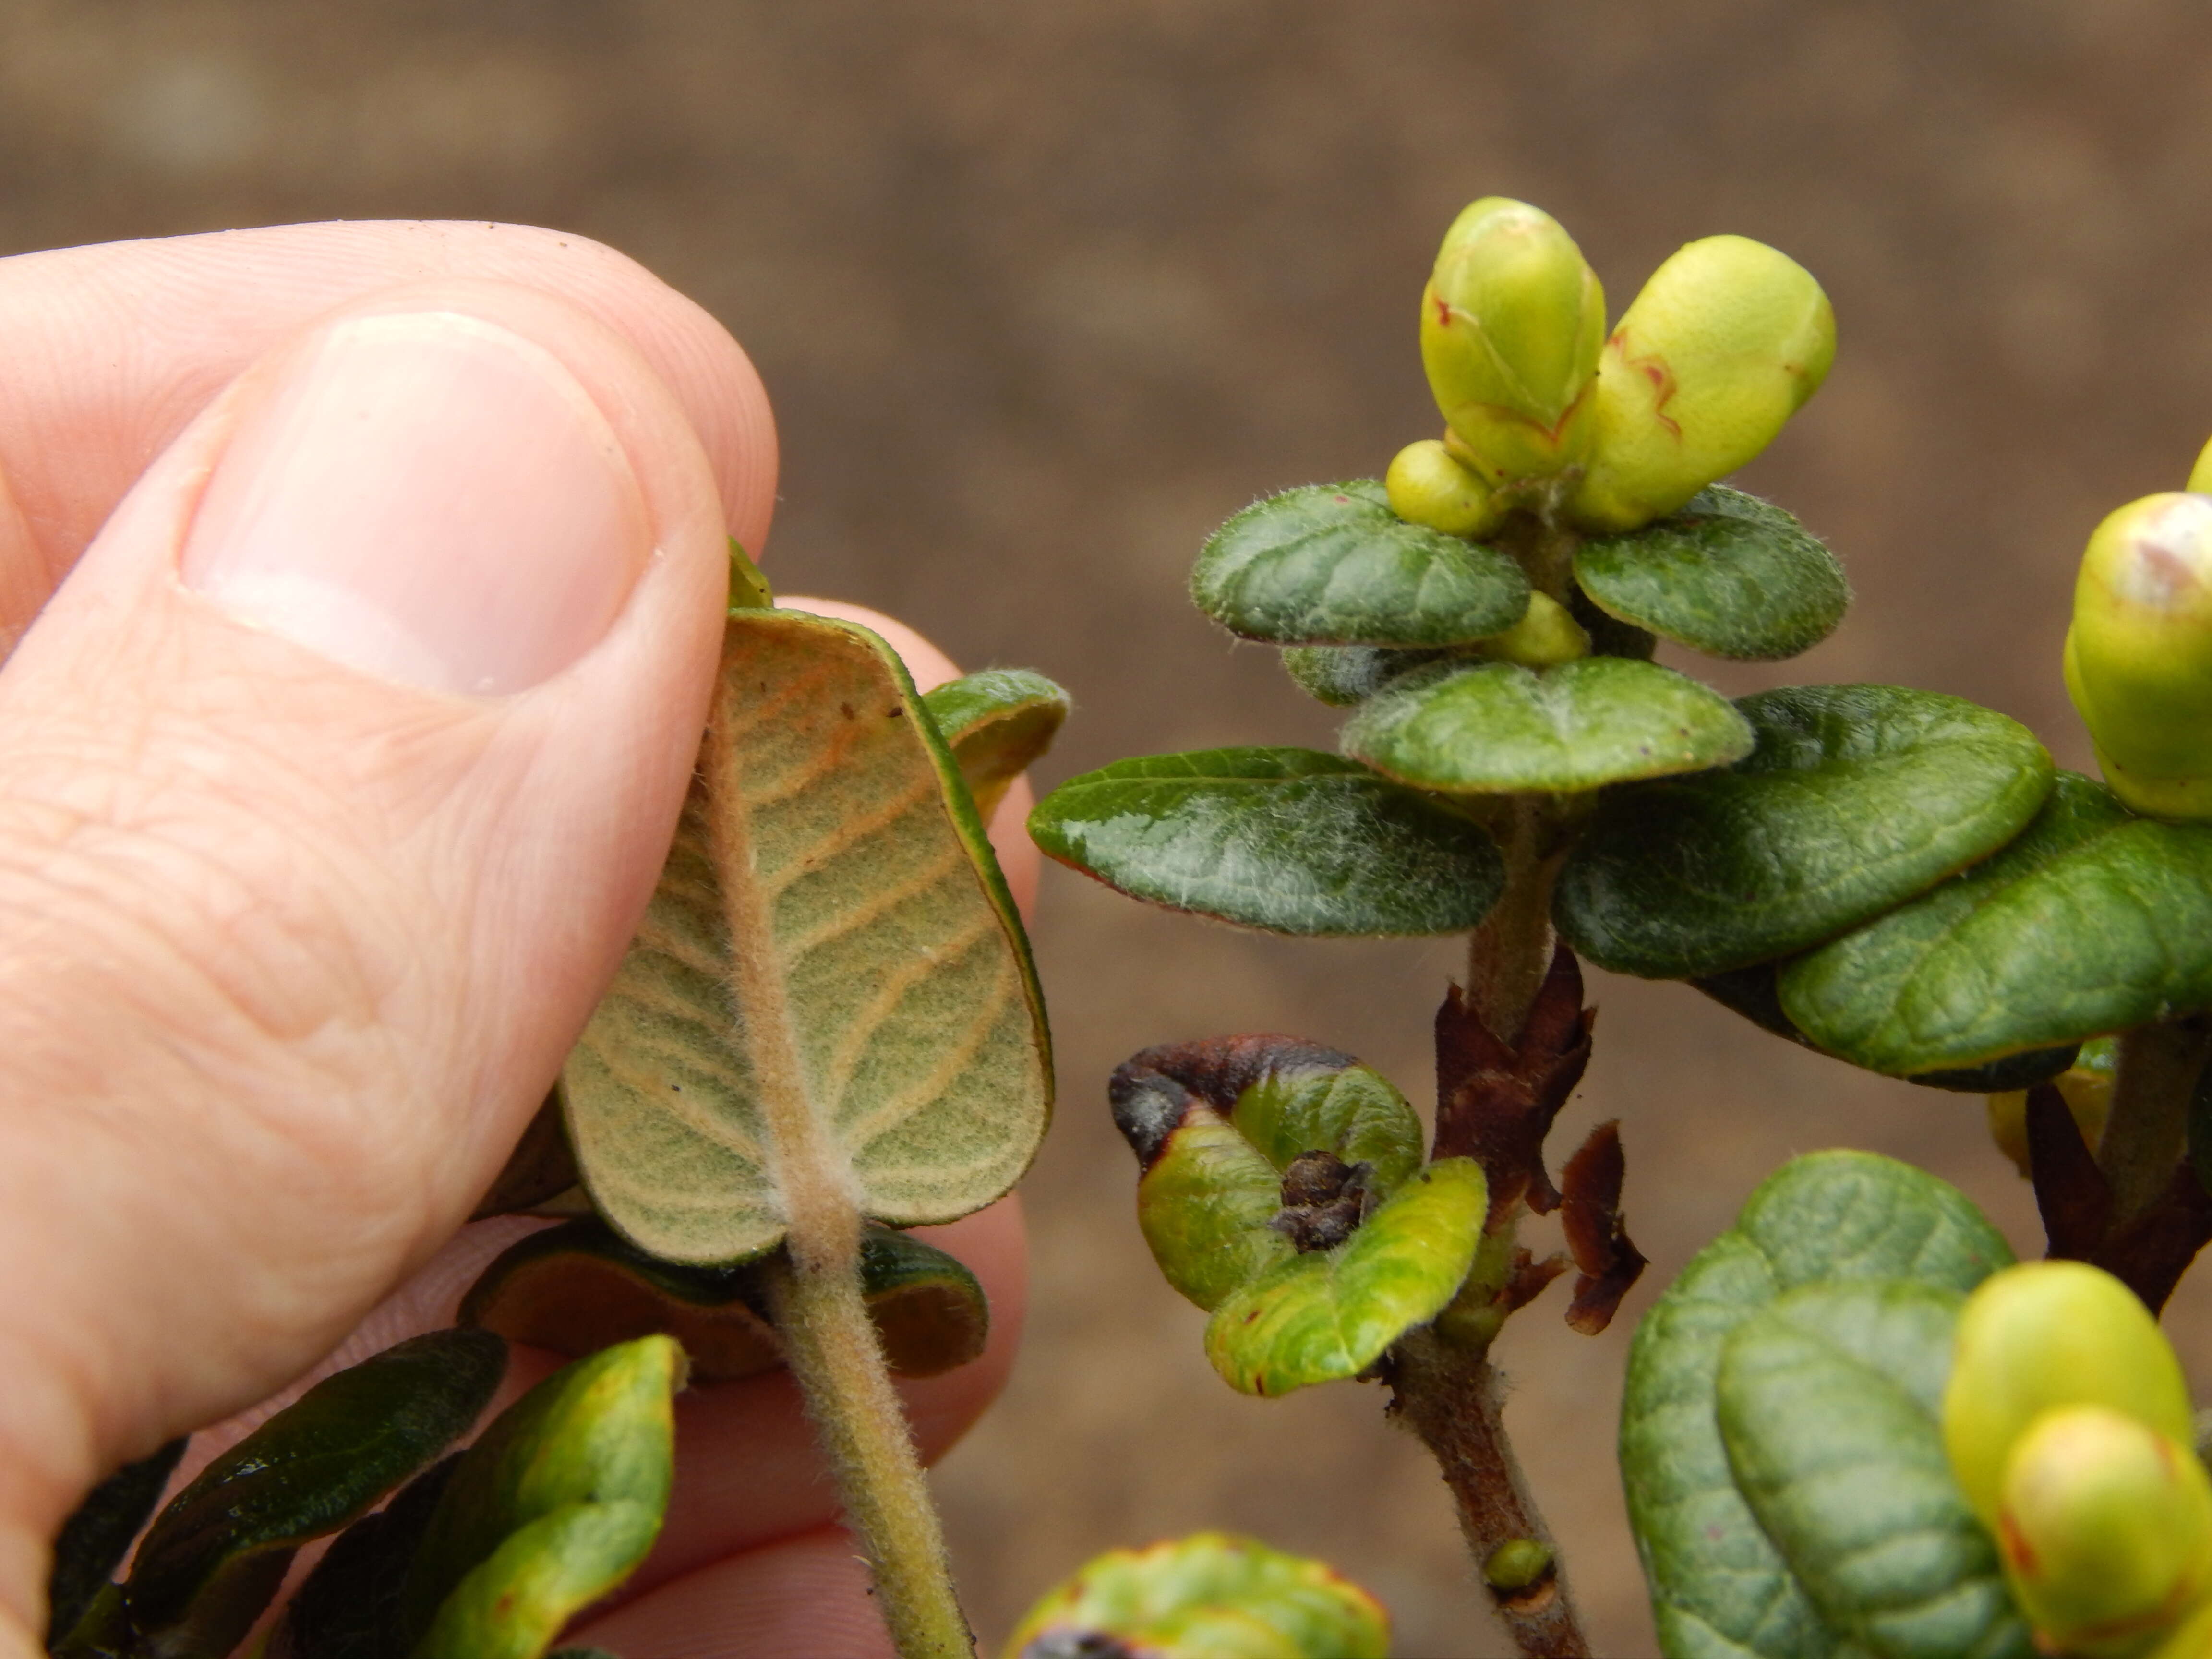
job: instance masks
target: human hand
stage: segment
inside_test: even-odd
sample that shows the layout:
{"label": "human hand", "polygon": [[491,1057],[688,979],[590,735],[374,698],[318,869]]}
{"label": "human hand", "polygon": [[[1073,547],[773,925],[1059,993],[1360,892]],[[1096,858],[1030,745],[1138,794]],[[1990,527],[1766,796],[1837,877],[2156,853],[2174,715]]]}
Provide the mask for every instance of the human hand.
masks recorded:
{"label": "human hand", "polygon": [[[740,350],[710,319],[626,260],[582,240],[510,227],[395,224],[308,227],[66,251],[0,262],[0,631],[21,637],[0,688],[0,1253],[18,1267],[0,1312],[0,1659],[39,1654],[47,1542],[88,1486],[120,1462],[286,1388],[332,1354],[342,1363],[447,1319],[460,1289],[525,1223],[455,1231],[533,1110],[617,962],[657,874],[690,770],[719,640],[726,532],[758,549],[771,507],[775,452],[764,394]],[[622,1652],[678,1656],[886,1650],[787,1377],[697,1389],[679,1406],[679,1478],[662,1545],[613,1610],[576,1633]],[[926,1456],[954,1441],[1002,1382],[1020,1312],[1020,1222],[1010,1202],[939,1233],[986,1281],[998,1326],[983,1360],[907,1391]],[[884,624],[925,686],[952,672],[925,643]],[[1018,895],[1035,883],[1034,854],[1000,834]],[[1018,791],[994,828],[1019,825]]]}

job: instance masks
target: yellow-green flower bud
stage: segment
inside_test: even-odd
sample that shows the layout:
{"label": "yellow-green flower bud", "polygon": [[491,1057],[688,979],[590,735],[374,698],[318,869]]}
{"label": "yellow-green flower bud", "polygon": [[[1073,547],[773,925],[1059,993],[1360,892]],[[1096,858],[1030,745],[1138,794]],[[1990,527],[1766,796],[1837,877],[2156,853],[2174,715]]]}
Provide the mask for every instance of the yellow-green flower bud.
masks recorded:
{"label": "yellow-green flower bud", "polygon": [[[2108,1116],[2116,1073],[2111,1040],[2101,1040],[2085,1048],[2075,1065],[2054,1081],[2086,1145],[2092,1153],[2099,1147]],[[1988,1096],[1988,1121],[1992,1139],[2025,1178],[2033,1178],[2026,1127],[2027,1091],[2013,1091]]]}
{"label": "yellow-green flower bud", "polygon": [[1629,530],[1677,509],[1698,490],[1759,455],[1822,383],[1835,354],[1834,321],[1828,299],[1809,273],[1777,250],[1741,236],[1720,235],[1690,243],[1660,265],[1616,326],[1601,357],[1593,401],[1594,453],[1570,506],[1574,518],[1591,529]]}
{"label": "yellow-green flower bud", "polygon": [[2094,1403],[2121,1413],[2185,1445],[2191,1441],[2194,1415],[2175,1352],[2142,1302],[2118,1278],[2084,1263],[2057,1261],[2021,1264],[1993,1274],[1969,1297],[1961,1314],[1942,1409],[1942,1433],[1953,1473],[1973,1510],[1993,1532],[1996,1528],[2000,1486],[2013,1448],[2037,1417],[2057,1407]]}
{"label": "yellow-green flower bud", "polygon": [[2212,1601],[2203,1604],[2154,1650],[2151,1659],[2212,1659]]}
{"label": "yellow-green flower bud", "polygon": [[1565,608],[1541,592],[1532,592],[1527,611],[1510,631],[1480,641],[1477,647],[1485,656],[1531,668],[1542,668],[1577,660],[1589,654],[1591,644],[1589,635]]}
{"label": "yellow-green flower bud", "polygon": [[1457,536],[1480,537],[1497,526],[1505,513],[1486,481],[1437,440],[1423,440],[1405,447],[1393,459],[1384,478],[1390,507],[1399,518]]}
{"label": "yellow-green flower bud", "polygon": [[2209,441],[2198,457],[2185,489],[2192,493],[2212,494],[2212,441]]}
{"label": "yellow-green flower bud", "polygon": [[1438,406],[1474,464],[1493,482],[1548,476],[1581,459],[1588,448],[1588,396],[1605,336],[1603,290],[1573,240],[1551,216],[1529,205],[1502,198],[1485,198],[1465,208],[1447,232],[1422,299],[1420,339],[1425,368]]}
{"label": "yellow-green flower bud", "polygon": [[2002,1481],[1997,1539],[2015,1597],[2050,1650],[2094,1659],[2129,1659],[2143,1653],[2197,1602],[2212,1580],[2212,1482],[2192,1451],[2133,1418],[2101,1406],[2082,1405],[2048,1411],[2037,1418],[2013,1450]]}
{"label": "yellow-green flower bud", "polygon": [[2094,532],[2081,562],[2064,655],[2064,677],[2070,695],[2089,732],[2106,781],[2122,800],[2138,811],[2166,817],[2212,819],[2212,495],[2172,492],[2145,497],[2110,514]]}

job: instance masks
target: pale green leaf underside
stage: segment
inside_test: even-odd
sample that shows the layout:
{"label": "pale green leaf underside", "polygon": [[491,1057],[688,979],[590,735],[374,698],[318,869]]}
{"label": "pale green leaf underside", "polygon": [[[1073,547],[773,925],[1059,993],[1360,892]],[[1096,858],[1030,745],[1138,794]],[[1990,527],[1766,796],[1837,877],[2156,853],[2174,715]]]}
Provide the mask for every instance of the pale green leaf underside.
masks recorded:
{"label": "pale green leaf underside", "polygon": [[988,819],[1015,778],[1048,750],[1070,708],[1065,690],[1042,674],[1028,670],[1000,668],[979,672],[940,685],[921,699],[953,756],[980,815]]}
{"label": "pale green leaf underside", "polygon": [[[955,767],[889,647],[864,629],[792,611],[739,612],[729,619],[708,744],[724,746],[731,798],[717,804],[696,783],[661,882],[631,950],[570,1059],[565,1077],[570,1130],[586,1184],[603,1215],[640,1247],[672,1261],[730,1262],[774,1247],[786,1226],[763,1093],[787,1054],[828,1170],[869,1216],[901,1224],[957,1218],[1000,1196],[1026,1167],[1046,1124],[1051,1074],[1041,1006],[1019,923],[963,792],[945,787]],[[746,1006],[733,989],[731,914],[762,919],[750,961],[772,979],[783,1008]],[[726,891],[709,849],[719,828],[727,862],[747,883]]]}

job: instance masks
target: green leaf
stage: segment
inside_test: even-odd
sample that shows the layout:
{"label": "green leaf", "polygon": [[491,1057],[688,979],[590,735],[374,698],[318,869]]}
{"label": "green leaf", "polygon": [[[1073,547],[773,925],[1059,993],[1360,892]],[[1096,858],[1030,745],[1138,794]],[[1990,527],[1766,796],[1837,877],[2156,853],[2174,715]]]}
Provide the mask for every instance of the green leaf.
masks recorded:
{"label": "green leaf", "polygon": [[864,1297],[893,1374],[919,1377],[938,1375],[973,1361],[982,1353],[989,1332],[988,1303],[982,1288],[971,1272],[954,1256],[906,1233],[872,1227],[862,1236],[861,1266]]}
{"label": "green leaf", "polygon": [[137,1553],[123,1597],[144,1659],[193,1659],[231,1650],[271,1601],[298,1547],[343,1528],[434,1460],[476,1420],[504,1373],[507,1347],[486,1332],[449,1329],[416,1337],[322,1382],[213,1462],[161,1511]]}
{"label": "green leaf", "polygon": [[1466,817],[1349,760],[1294,748],[1237,748],[1127,759],[1066,782],[1042,800],[1030,819],[1030,834],[1046,854],[1146,902],[1272,932],[1312,936],[1411,936],[1469,931],[1490,911],[1504,885],[1504,863],[1488,835]]}
{"label": "green leaf", "polygon": [[730,573],[729,609],[732,611],[771,607],[775,604],[772,590],[767,580],[735,537],[728,539]]}
{"label": "green leaf", "polygon": [[507,1410],[466,1453],[445,1486],[415,1554],[402,1595],[403,1624],[413,1659],[538,1659],[573,1614],[617,1586],[643,1559],[659,1528],[672,1480],[672,1395],[684,1382],[682,1352],[672,1340],[655,1335],[604,1350],[554,1373]]}
{"label": "green leaf", "polygon": [[2066,774],[2029,830],[1993,858],[1784,969],[1778,986],[1784,1009],[1814,1040],[1863,1066],[1894,1073],[1957,1066],[2118,1031],[2212,1005],[2212,828],[2136,818],[2099,784]]}
{"label": "green leaf", "polygon": [[1735,1226],[1696,1256],[1641,1322],[1632,1348],[1621,1426],[1620,1458],[1632,1522],[1650,1591],[1662,1650],[1682,1659],[1848,1659],[1737,1491],[1717,1417],[1714,1390],[1723,1344],[1735,1329],[1785,1292],[1814,1283],[1903,1279],[1962,1294],[2012,1258],[2004,1239],[1956,1189],[1913,1167],[1867,1152],[1828,1151],[1789,1163],[1752,1194]]}
{"label": "green leaf", "polygon": [[1202,1532],[1139,1550],[1114,1550],[1095,1558],[1036,1603],[1006,1643],[1008,1659],[1081,1659],[1082,1656],[1157,1655],[1164,1659],[1381,1659],[1389,1652],[1389,1617],[1372,1596],[1320,1562],[1279,1553],[1248,1538]]}
{"label": "green leaf", "polygon": [[1753,737],[1741,714],[1712,690],[1670,670],[1627,658],[1593,656],[1539,672],[1505,663],[1439,663],[1397,678],[1364,705],[1342,730],[1343,750],[1407,784],[1449,793],[1578,792],[1608,784],[1723,766],[1750,753]]}
{"label": "green leaf", "polygon": [[1486,1182],[1477,1162],[1455,1157],[1427,1165],[1362,1224],[1347,1242],[1334,1249],[1298,1254],[1232,1293],[1216,1310],[1205,1333],[1206,1356],[1224,1378],[1241,1392],[1273,1397],[1313,1383],[1355,1376],[1370,1367],[1400,1335],[1432,1318],[1452,1299],[1473,1263],[1487,1204]]}
{"label": "green leaf", "polygon": [[1043,675],[1023,669],[993,669],[954,680],[927,692],[921,700],[952,752],[980,817],[988,819],[1013,781],[1049,750],[1071,704],[1066,690]]}
{"label": "green leaf", "polygon": [[[1108,1091],[1115,1121],[1139,1160],[1138,1221],[1163,1274],[1180,1293],[1207,1310],[1296,1252],[1286,1222],[1346,1230],[1358,1225],[1364,1209],[1396,1191],[1420,1164],[1423,1129],[1419,1115],[1387,1079],[1346,1054],[1293,1038],[1262,1035],[1166,1046],[1141,1052],[1115,1070]],[[1334,1194],[1298,1193],[1300,1211],[1323,1203],[1329,1215],[1297,1214],[1287,1204],[1284,1177],[1296,1161],[1318,1152],[1337,1160],[1341,1183]]]}
{"label": "green leaf", "polygon": [[1280,655],[1283,666],[1295,684],[1322,703],[1334,707],[1353,707],[1376,693],[1382,686],[1401,673],[1455,654],[1443,651],[1354,646],[1315,646],[1286,647]]}
{"label": "green leaf", "polygon": [[462,1454],[455,1453],[412,1480],[384,1509],[356,1521],[336,1539],[286,1605],[283,1615],[270,1638],[266,1659],[386,1659],[403,1650],[399,1624],[401,1595],[410,1564],[448,1481],[460,1463]]}
{"label": "green leaf", "polygon": [[128,1464],[95,1486],[64,1522],[56,1540],[48,1583],[48,1644],[51,1647],[76,1628],[94,1601],[109,1585],[113,1573],[154,1509],[187,1446],[187,1438],[179,1437],[145,1458]]}
{"label": "green leaf", "polygon": [[952,761],[891,650],[866,629],[793,611],[748,610],[730,617],[702,764],[662,878],[635,941],[570,1059],[564,1078],[571,1139],[595,1205],[612,1224],[651,1255],[686,1263],[732,1263],[773,1248],[786,1230],[779,1167],[851,1192],[867,1214],[902,1224],[956,1219],[1003,1194],[1030,1162],[1048,1116],[1050,1066],[1042,1009],[1021,926]]}
{"label": "green leaf", "polygon": [[557,1082],[526,1128],[498,1176],[472,1212],[471,1220],[532,1211],[578,1185],[579,1175],[564,1124]]}
{"label": "green leaf", "polygon": [[1829,1630],[1883,1659],[2032,1659],[2035,1646],[2006,1589],[1993,1540],[1975,1518],[1949,1468],[1938,1423],[1962,1295],[1954,1290],[1893,1280],[1814,1285],[1790,1292],[1743,1322],[1725,1340],[1716,1384],[1717,1417],[1736,1486]]}
{"label": "green leaf", "polygon": [[1466,642],[1510,629],[1527,607],[1529,588],[1520,567],[1503,551],[1398,520],[1378,480],[1298,488],[1255,503],[1231,518],[1208,538],[1193,572],[1194,602],[1208,616],[1243,637],[1282,644],[1363,644],[1418,647]]}
{"label": "green leaf", "polygon": [[1603,967],[1650,978],[1698,978],[1802,951],[1898,905],[2012,839],[2034,815],[2051,790],[2054,769],[2039,743],[2016,721],[1958,698],[1886,685],[1799,687],[1747,696],[1737,704],[1758,734],[1758,749],[1729,769],[1615,791],[1606,797],[1560,874],[1554,920],[1574,949]]}
{"label": "green leaf", "polygon": [[1701,491],[1675,514],[1629,533],[1594,537],[1583,544],[1574,560],[1575,579],[1594,603],[1615,618],[1710,654],[1745,660],[1775,660],[1804,653],[1833,631],[1848,609],[1850,593],[1841,568],[1828,550],[1781,507],[1717,483]]}

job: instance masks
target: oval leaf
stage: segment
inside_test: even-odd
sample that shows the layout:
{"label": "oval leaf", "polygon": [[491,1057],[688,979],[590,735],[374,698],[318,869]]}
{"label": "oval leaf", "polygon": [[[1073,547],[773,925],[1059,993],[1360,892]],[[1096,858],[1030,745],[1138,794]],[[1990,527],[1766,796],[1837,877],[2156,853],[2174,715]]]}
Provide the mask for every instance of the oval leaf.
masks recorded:
{"label": "oval leaf", "polygon": [[1779,507],[1717,483],[1701,491],[1677,513],[1630,533],[1595,537],[1583,543],[1573,561],[1577,582],[1596,605],[1620,620],[1712,655],[1746,660],[1778,660],[1807,651],[1832,632],[1848,609],[1850,594],[1843,570],[1829,550]]}
{"label": "oval leaf", "polygon": [[441,1494],[413,1559],[401,1598],[403,1624],[416,1659],[537,1659],[573,1613],[621,1583],[642,1559],[659,1528],[672,1480],[672,1395],[684,1383],[683,1352],[669,1337],[653,1336],[605,1350],[550,1376],[503,1413],[464,1455]]}
{"label": "oval leaf", "polygon": [[1127,759],[1061,784],[1030,815],[1030,832],[1044,853],[1141,900],[1249,927],[1308,936],[1411,936],[1469,931],[1490,911],[1504,885],[1503,861],[1487,834],[1466,817],[1350,760],[1299,748],[1238,748]]}
{"label": "oval leaf", "polygon": [[505,1371],[507,1346],[486,1332],[448,1329],[411,1339],[323,1381],[213,1462],[161,1511],[137,1551],[122,1598],[146,1659],[229,1652],[272,1600],[299,1546],[341,1529],[432,1462],[475,1421]]}
{"label": "oval leaf", "polygon": [[1389,1617],[1373,1597],[1320,1562],[1278,1553],[1252,1540],[1217,1533],[1201,1533],[1138,1550],[1114,1550],[1095,1558],[1035,1604],[1007,1643],[1008,1659],[1049,1659],[1126,1654],[1270,1656],[1270,1659],[1380,1659],[1389,1652]]}
{"label": "oval leaf", "polygon": [[1892,1073],[1954,1067],[2123,1030],[2212,1006],[2212,959],[2202,945],[2212,933],[2212,827],[2169,824],[2134,817],[2098,783],[2066,774],[2029,830],[2000,853],[1919,898],[1785,967],[1778,982],[1784,1008],[1813,1039],[1858,1064]]}
{"label": "oval leaf", "polygon": [[1282,665],[1295,684],[1322,703],[1334,707],[1357,706],[1400,674],[1436,661],[1449,654],[1442,651],[1354,646],[1340,647],[1318,646],[1287,647],[1281,654]]}
{"label": "oval leaf", "polygon": [[653,1255],[690,1263],[732,1262],[769,1249],[783,1237],[784,1204],[773,1170],[804,1170],[854,1194],[868,1214],[900,1224],[951,1220],[989,1203],[1010,1187],[1031,1158],[1048,1115],[1050,1066],[1041,1003],[1020,923],[953,764],[890,649],[866,629],[793,611],[743,611],[731,616],[702,768],[659,885],[635,943],[570,1059],[563,1079],[571,1139],[595,1205],[613,1225]]}
{"label": "oval leaf", "polygon": [[1716,1387],[1717,1417],[1736,1486],[1832,1634],[1885,1659],[2032,1659],[2035,1645],[2005,1586],[1994,1542],[1975,1517],[1948,1467],[1938,1422],[1962,1296],[1956,1291],[1900,1280],[1813,1285],[1788,1293],[1737,1328],[1723,1343]]}
{"label": "oval leaf", "polygon": [[1473,666],[1443,662],[1401,677],[1364,704],[1341,732],[1343,750],[1407,784],[1448,793],[1580,792],[1608,784],[1713,768],[1741,758],[1753,749],[1753,732],[1735,708],[1710,688],[1666,668],[1626,658],[1594,656],[1540,672],[1500,662]]}
{"label": "oval leaf", "polygon": [[1487,1206],[1486,1185],[1480,1165],[1470,1158],[1447,1158],[1428,1165],[1370,1215],[1346,1243],[1331,1250],[1304,1253],[1285,1261],[1223,1300],[1208,1323],[1205,1341],[1208,1358],[1231,1385],[1247,1394],[1276,1396],[1313,1383],[1354,1376],[1368,1369],[1401,1334],[1431,1319],[1452,1299],[1472,1266]]}
{"label": "oval leaf", "polygon": [[2053,765],[2031,732],[2010,719],[1956,697],[1884,685],[1797,687],[1743,698],[1738,705],[1758,733],[1758,749],[1728,770],[1641,786],[1607,795],[1561,872],[1554,921],[1576,950],[1606,968],[1650,978],[1699,977],[1796,952],[1894,907],[2007,842],[2031,820],[2052,787]]}
{"label": "oval leaf", "polygon": [[1759,1659],[1818,1659],[1846,1655],[1747,1505],[1735,1482],[1717,1419],[1715,1390],[1723,1345],[1735,1329],[1785,1292],[1813,1283],[1901,1279],[1963,1293],[2013,1258],[2003,1238],[1958,1190],[1913,1167],[1870,1153],[1832,1151],[1795,1159],[1753,1193],[1733,1228],[1696,1256],[1641,1322],[1632,1347],[1621,1426],[1620,1462],[1662,1650],[1672,1655],[1757,1655]]}
{"label": "oval leaf", "polygon": [[1070,708],[1067,692],[1043,675],[1023,669],[992,669],[954,680],[926,693],[921,701],[952,753],[979,815],[988,820],[1012,781],[1048,750]]}
{"label": "oval leaf", "polygon": [[1243,637],[1282,644],[1448,645],[1496,635],[1513,627],[1527,607],[1529,588],[1519,565],[1502,551],[1397,519],[1378,480],[1298,488],[1255,503],[1228,520],[1206,542],[1192,574],[1192,595],[1200,610]]}
{"label": "oval leaf", "polygon": [[974,1361],[983,1352],[989,1333],[988,1302],[980,1284],[965,1265],[947,1253],[908,1234],[884,1228],[869,1228],[861,1240],[861,1271],[864,1297],[893,1374],[918,1377],[935,1376]]}
{"label": "oval leaf", "polygon": [[289,1601],[269,1644],[267,1659],[386,1659],[404,1650],[400,1632],[400,1599],[406,1573],[443,1491],[462,1458],[458,1452],[427,1471],[404,1488],[384,1509],[358,1520],[335,1540]]}

